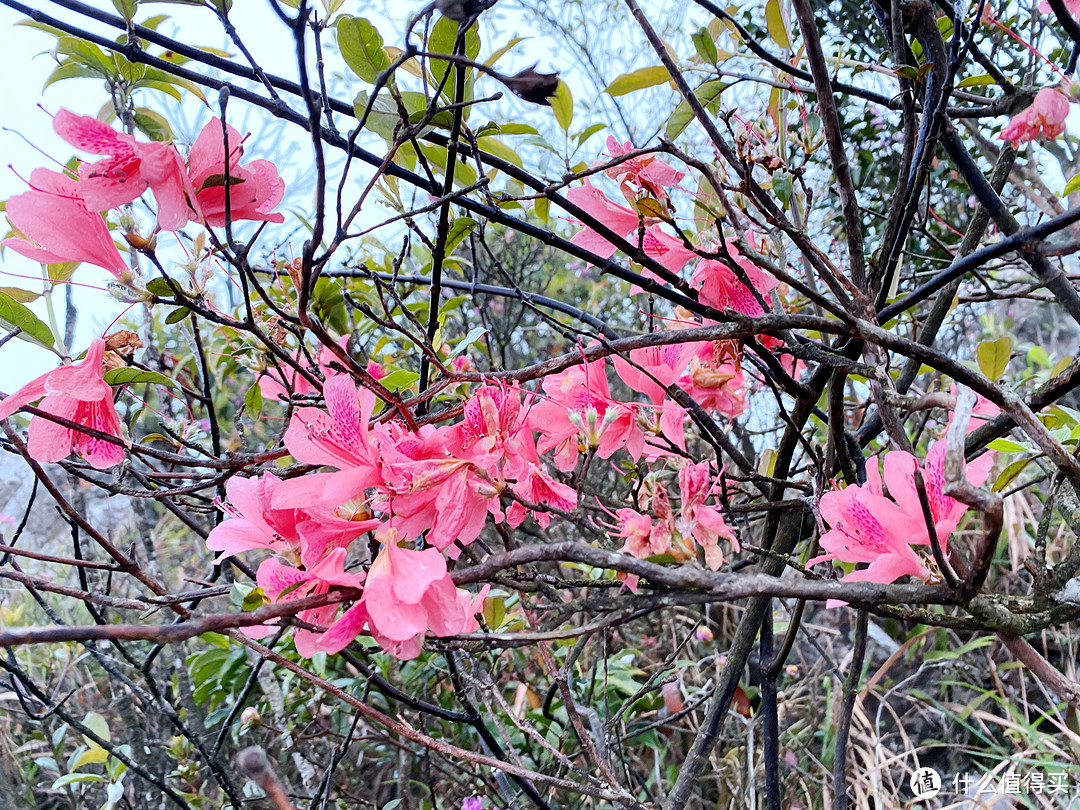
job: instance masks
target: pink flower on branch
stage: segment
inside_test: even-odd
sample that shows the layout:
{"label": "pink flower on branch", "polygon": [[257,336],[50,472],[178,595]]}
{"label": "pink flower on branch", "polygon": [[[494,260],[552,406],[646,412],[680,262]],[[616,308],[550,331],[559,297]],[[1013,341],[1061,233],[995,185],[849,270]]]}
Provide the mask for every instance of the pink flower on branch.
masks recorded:
{"label": "pink flower on branch", "polygon": [[1013,117],[1000,134],[1001,139],[1009,142],[1016,146],[1024,142],[1040,139],[1053,140],[1063,133],[1070,106],[1069,98],[1057,88],[1044,88],[1039,91],[1031,105]]}
{"label": "pink flower on branch", "polygon": [[[628,197],[633,197],[633,191],[626,186],[632,185],[651,194],[660,201],[668,197],[667,188],[675,186],[685,177],[684,173],[677,170],[650,154],[644,154],[637,157],[630,158],[605,170],[607,175],[618,182]],[[609,157],[617,158],[634,151],[633,143],[629,142],[622,144],[611,135],[606,139]]]}
{"label": "pink flower on branch", "polygon": [[91,163],[83,163],[79,170],[80,183],[83,196],[90,210],[103,211],[132,202],[148,188],[152,191],[158,206],[158,225],[162,230],[176,231],[188,222],[188,198],[191,192],[183,161],[172,144],[138,142],[130,135],[117,132],[107,125],[90,116],[80,116],[62,108],[54,118],[53,128],[65,141],[84,151],[110,157]]}
{"label": "pink flower on branch", "polygon": [[80,183],[62,174],[41,168],[33,171],[30,178],[31,190],[10,198],[7,203],[6,214],[14,228],[22,235],[5,239],[2,244],[31,259],[43,263],[86,262],[105,269],[121,281],[128,269],[111,236],[103,218],[89,207],[83,198]]}
{"label": "pink flower on branch", "polygon": [[[104,381],[103,370],[105,340],[98,338],[92,342],[83,360],[72,365],[64,365],[30,382],[0,402],[0,419],[8,418],[21,408],[39,399],[38,408],[44,412],[118,439],[122,438],[120,421],[114,405],[112,388]],[[40,462],[57,462],[74,452],[98,469],[106,469],[123,462],[125,452],[122,445],[107,441],[41,417],[35,417],[30,422],[27,447],[30,456]]]}
{"label": "pink flower on branch", "polygon": [[[193,145],[188,158],[188,176],[195,195],[193,206],[199,220],[210,226],[224,226],[226,219],[226,176],[229,184],[228,191],[229,214],[232,220],[250,220],[280,223],[285,221],[283,215],[272,212],[284,196],[284,183],[278,175],[276,166],[268,160],[254,160],[241,165],[240,158],[243,154],[242,139],[238,131],[229,125],[223,132],[221,119],[214,117],[203,129]],[[224,131],[228,133],[229,149],[228,161],[225,154]]]}

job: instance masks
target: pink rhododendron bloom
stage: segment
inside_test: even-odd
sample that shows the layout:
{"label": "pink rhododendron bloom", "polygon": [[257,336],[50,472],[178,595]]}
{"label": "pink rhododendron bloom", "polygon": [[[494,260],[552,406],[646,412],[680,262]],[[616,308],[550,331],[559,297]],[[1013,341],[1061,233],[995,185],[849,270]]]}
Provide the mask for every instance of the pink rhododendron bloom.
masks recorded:
{"label": "pink rhododendron bloom", "polygon": [[676,383],[687,368],[691,360],[701,348],[702,344],[686,342],[645,347],[629,351],[629,360],[615,354],[612,359],[617,374],[630,389],[645,395],[655,405],[660,405],[666,396],[666,388]]}
{"label": "pink rhododendron bloom", "polygon": [[91,163],[84,163],[79,170],[81,193],[91,211],[103,211],[132,202],[148,188],[152,191],[158,206],[158,226],[164,230],[175,231],[188,222],[188,197],[191,190],[180,154],[171,144],[138,142],[130,135],[117,132],[107,125],[90,116],[80,116],[62,108],[54,118],[53,127],[57,134],[70,144],[84,151],[110,157]]}
{"label": "pink rhododendron bloom", "polygon": [[595,448],[598,456],[607,460],[617,449],[625,448],[634,460],[640,459],[645,443],[645,436],[639,424],[635,406],[615,401],[611,396],[604,359],[601,359],[546,377],[541,385],[547,396],[531,408],[528,419],[529,426],[541,436],[536,446],[540,454],[554,449],[555,467],[564,472],[573,469],[579,452],[585,448]]}
{"label": "pink rhododendron bloom", "polygon": [[[969,507],[945,494],[944,464],[946,447],[945,442],[939,441],[931,446],[923,463],[919,465],[915,457],[903,451],[892,451],[885,454],[884,463],[884,480],[890,496],[909,515],[923,516],[922,508],[914,480],[914,471],[918,465],[922,475],[928,503],[934,523],[937,538],[943,550],[947,548],[947,541],[959,525],[961,519]],[[994,453],[990,450],[966,465],[966,477],[973,486],[981,486],[988,477],[994,461]],[[923,518],[919,523],[919,530],[910,535],[909,542],[923,544],[930,543],[926,522]]]}
{"label": "pink rhododendron bloom", "polygon": [[[104,381],[103,368],[105,341],[99,338],[92,342],[83,360],[72,365],[64,365],[30,382],[0,402],[0,419],[6,419],[22,407],[40,399],[38,407],[41,411],[114,437],[121,439],[121,425],[114,405],[112,388]],[[27,449],[31,457],[40,462],[56,462],[75,452],[97,469],[106,469],[123,462],[125,452],[123,446],[90,436],[74,428],[70,428],[36,416],[31,421],[28,433]]]}
{"label": "pink rhododendron bloom", "polygon": [[1031,105],[1013,117],[1000,134],[1000,138],[1009,142],[1015,147],[1021,143],[1042,138],[1053,140],[1064,132],[1070,105],[1068,97],[1057,88],[1043,88],[1037,94]]}
{"label": "pink rhododendron bloom", "polygon": [[679,385],[705,409],[715,411],[733,419],[743,413],[746,407],[746,383],[739,361],[739,347],[734,341],[715,341],[700,346],[696,355],[691,360],[689,373],[680,379]]}
{"label": "pink rhododendron bloom", "polygon": [[70,262],[86,262],[107,270],[120,280],[128,269],[116,246],[102,217],[88,207],[81,194],[80,183],[62,174],[41,168],[33,171],[30,178],[31,190],[12,197],[7,201],[6,214],[11,223],[22,235],[5,239],[2,244],[31,259],[44,264]]}
{"label": "pink rhododendron bloom", "polygon": [[467,592],[457,589],[449,575],[444,557],[435,549],[412,550],[398,545],[398,535],[394,529],[379,533],[383,547],[368,571],[362,602],[350,608],[320,641],[320,649],[332,653],[344,648],[367,625],[376,641],[385,649],[401,659],[411,659],[419,655],[424,636],[429,632],[437,636],[446,636],[475,631],[480,626],[473,615],[480,609],[486,588],[475,601]]}
{"label": "pink rhododendron bloom", "polygon": [[[345,571],[346,548],[337,548],[318,559],[303,557],[304,569],[293,568],[272,557],[263,561],[258,570],[256,583],[272,600],[287,600],[328,593],[334,587],[359,589],[365,580],[364,574],[351,574]],[[315,631],[299,628],[294,633],[294,641],[298,654],[309,659],[320,650],[319,642],[323,634]],[[333,619],[340,606],[336,604],[300,611],[298,617],[304,622],[330,628],[334,627]],[[249,636],[260,637],[267,635],[273,628],[264,627],[247,628]],[[285,590],[292,588],[289,593],[282,595]]]}
{"label": "pink rhododendron bloom", "polygon": [[[564,511],[571,511],[577,506],[577,492],[571,487],[554,480],[535,464],[529,464],[527,473],[512,489],[515,495],[533,504],[549,506]],[[515,501],[506,511],[507,524],[514,529],[524,521],[527,512],[533,516],[539,526],[544,529],[548,527],[552,518],[551,513],[541,510],[526,510],[525,506]]]}
{"label": "pink rhododendron bloom", "polygon": [[642,514],[631,508],[620,508],[615,513],[616,522],[611,528],[616,530],[612,535],[626,539],[620,552],[630,554],[641,559],[667,553],[671,550],[672,537],[670,527],[666,521],[655,521],[649,514]]}
{"label": "pink rhododendron bloom", "polygon": [[334,508],[321,502],[319,496],[331,474],[310,474],[301,478],[283,480],[267,472],[260,478],[232,477],[225,485],[230,506],[221,506],[230,517],[213,529],[207,539],[207,548],[220,552],[215,563],[246,550],[267,549],[281,555],[303,550],[321,557],[325,551],[337,547],[345,547],[361,534],[377,527],[381,521],[371,518],[355,520],[346,507]]}
{"label": "pink rhododendron bloom", "polygon": [[225,224],[226,201],[225,178],[228,171],[230,213],[232,220],[250,220],[280,223],[285,221],[283,215],[272,212],[284,197],[284,182],[279,178],[276,166],[268,160],[254,160],[241,165],[240,158],[243,154],[242,139],[238,131],[231,126],[227,127],[230,154],[226,163],[222,123],[216,116],[204,127],[191,149],[188,160],[188,175],[195,194],[194,206],[199,219],[207,225],[220,227]]}
{"label": "pink rhododendron bloom", "polygon": [[[650,193],[660,201],[668,197],[666,188],[676,186],[686,175],[658,159],[653,155],[642,155],[624,161],[605,170],[607,175],[624,186],[630,184]],[[620,144],[612,135],[607,138],[608,155],[613,158],[619,157],[634,150],[633,143]],[[631,199],[634,195],[633,190],[624,188],[624,193]]]}
{"label": "pink rhododendron bloom", "polygon": [[445,434],[448,452],[455,457],[483,461],[491,466],[484,469],[493,479],[518,478],[525,475],[530,465],[540,463],[534,441],[526,421],[527,411],[523,409],[520,396],[509,387],[483,385],[476,388],[465,405],[462,421],[446,429]]}
{"label": "pink rhododendron bloom", "polygon": [[[586,180],[583,185],[567,189],[566,196],[568,200],[620,236],[626,237],[639,229],[640,219],[637,212],[613,202],[600,190],[595,188]],[[603,258],[608,258],[615,253],[616,247],[604,237],[594,230],[586,226],[571,238],[571,242]]]}
{"label": "pink rhododendron bloom", "polygon": [[[1075,18],[1080,18],[1080,0],[1064,0],[1064,4],[1068,12]],[[1055,13],[1047,0],[1041,0],[1038,7],[1039,12],[1045,14],[1051,14]]]}
{"label": "pink rhododendron bloom", "polygon": [[[730,309],[752,316],[762,315],[764,311],[761,304],[751,290],[747,288],[732,269],[718,260],[706,259],[698,263],[691,277],[691,284],[698,289],[701,302],[720,310]],[[768,293],[778,286],[778,282],[770,275],[761,270],[739,254],[732,245],[731,255],[759,294],[767,300]]]}
{"label": "pink rhododendron bloom", "polygon": [[686,464],[680,468],[678,476],[681,498],[680,513],[676,520],[676,528],[683,537],[691,536],[704,551],[706,564],[713,570],[718,570],[725,560],[719,545],[719,539],[723,538],[732,544],[737,552],[739,546],[735,533],[726,523],[720,511],[714,506],[707,505],[705,501],[713,493],[714,481],[708,460],[694,464]]}
{"label": "pink rhododendron bloom", "polygon": [[911,538],[925,536],[925,524],[921,511],[910,513],[883,495],[880,472],[876,463],[867,464],[867,482],[863,485],[852,485],[822,494],[819,504],[820,516],[832,527],[820,537],[820,546],[826,553],[807,562],[807,567],[832,559],[850,563],[869,563],[868,567],[848,573],[841,581],[860,581],[891,583],[903,576],[910,575],[925,580],[932,575],[911,545]]}
{"label": "pink rhododendron bloom", "polygon": [[470,460],[459,458],[449,452],[447,441],[454,439],[449,428],[438,428],[427,424],[414,434],[394,424],[380,439],[380,460],[383,466],[384,487],[375,503],[377,508],[392,516],[392,524],[402,537],[413,537],[427,531],[426,539],[429,544],[456,557],[455,540],[464,545],[473,542],[483,529],[488,513],[500,522],[503,516],[499,502],[500,486],[482,472],[497,463],[494,457],[474,457]]}
{"label": "pink rhododendron bloom", "polygon": [[375,395],[366,389],[358,389],[355,383],[347,374],[336,374],[327,379],[323,388],[326,410],[313,407],[298,408],[284,434],[284,443],[289,452],[301,463],[331,466],[352,472],[350,476],[340,477],[343,487],[351,489],[351,493],[340,496],[342,501],[364,488],[380,481],[378,453],[369,423],[377,402]]}

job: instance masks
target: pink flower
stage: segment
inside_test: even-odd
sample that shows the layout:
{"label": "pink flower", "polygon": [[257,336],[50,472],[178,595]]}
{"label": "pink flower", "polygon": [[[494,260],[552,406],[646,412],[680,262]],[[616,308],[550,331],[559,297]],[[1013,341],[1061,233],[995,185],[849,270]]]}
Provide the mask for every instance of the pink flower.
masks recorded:
{"label": "pink flower", "polygon": [[[939,441],[931,446],[920,469],[936,534],[942,549],[946,549],[948,540],[958,526],[962,517],[969,507],[945,494],[944,464],[946,447],[944,441]],[[914,471],[919,464],[913,455],[902,451],[893,451],[885,454],[884,465],[884,479],[890,495],[908,515],[924,516],[914,479]],[[994,461],[994,452],[986,452],[966,466],[966,475],[972,486],[981,486],[987,479]],[[912,533],[908,542],[928,545],[930,541],[924,518],[918,521],[918,530]]]}
{"label": "pink flower", "polygon": [[7,238],[2,244],[39,263],[87,262],[107,270],[120,280],[128,270],[101,216],[89,209],[81,194],[80,183],[61,174],[40,168],[33,171],[30,178],[31,190],[10,198],[7,203],[6,212],[11,224],[24,236]]}
{"label": "pink flower", "polygon": [[[605,170],[607,175],[618,182],[623,186],[631,184],[649,192],[658,200],[666,199],[668,195],[665,189],[677,185],[686,176],[652,155],[642,155],[622,162]],[[632,142],[621,144],[612,135],[607,138],[608,154],[615,159],[634,150]],[[633,191],[623,188],[628,197],[633,197]]]}
{"label": "pink flower", "polygon": [[220,552],[215,563],[247,550],[267,549],[277,553],[287,553],[299,550],[321,557],[329,549],[347,546],[358,536],[377,527],[381,522],[373,518],[354,520],[348,509],[324,505],[318,495],[325,490],[330,474],[310,474],[297,479],[284,480],[266,472],[261,478],[233,477],[225,484],[230,506],[221,506],[230,517],[212,530],[207,539],[207,548]]}
{"label": "pink flower", "polygon": [[[742,282],[731,268],[718,260],[704,259],[697,265],[691,277],[691,284],[699,290],[701,302],[720,310],[730,309],[752,316],[762,315],[764,311],[756,296]],[[758,268],[739,254],[732,244],[730,252],[737,265],[742,269],[757,292],[767,300],[768,293],[778,286],[778,282],[771,276]]]}
{"label": "pink flower", "polygon": [[469,593],[456,588],[448,572],[445,558],[435,549],[413,550],[399,546],[396,530],[389,529],[381,533],[382,549],[369,569],[362,602],[350,608],[320,641],[320,649],[332,653],[342,649],[367,625],[381,647],[402,660],[418,656],[425,636],[428,631],[437,636],[449,636],[476,630],[479,626],[474,617],[482,602],[486,590],[474,601]]}
{"label": "pink flower", "polygon": [[[264,398],[276,401],[289,398],[290,394],[303,395],[314,394],[316,390],[304,375],[295,368],[286,364],[266,369],[258,380],[260,391]],[[338,358],[329,346],[322,346],[317,357],[318,366],[324,377],[328,378],[336,373],[329,365]],[[307,355],[301,347],[293,355],[294,362],[306,368]],[[344,336],[338,342],[343,349],[349,337]]]}
{"label": "pink flower", "polygon": [[625,541],[620,551],[634,556],[640,559],[647,559],[670,551],[672,537],[670,528],[665,521],[654,521],[651,515],[639,513],[632,508],[620,508],[613,514],[617,522],[609,528],[615,529],[613,536],[622,537]]}
{"label": "pink flower", "polygon": [[227,127],[230,153],[227,164],[224,149],[224,139],[221,120],[215,117],[204,127],[191,149],[188,161],[188,175],[196,197],[194,206],[199,219],[207,225],[219,227],[225,225],[225,179],[228,171],[230,212],[232,220],[253,220],[280,223],[285,221],[283,215],[271,212],[284,197],[284,182],[279,178],[275,164],[265,160],[254,160],[240,166],[239,160],[243,153],[242,139],[238,131],[231,126]]}
{"label": "pink flower", "polygon": [[112,128],[90,116],[80,116],[62,108],[54,118],[53,126],[58,135],[72,145],[92,154],[109,155],[107,159],[80,166],[79,173],[82,194],[90,210],[99,211],[118,207],[136,199],[149,187],[158,205],[158,226],[164,230],[175,231],[188,222],[188,195],[191,190],[180,155],[171,144],[138,142],[130,135],[115,132]]}
{"label": "pink flower", "polygon": [[[571,188],[565,194],[569,201],[586,212],[621,237],[626,237],[639,229],[640,221],[639,215],[635,211],[610,201],[601,190],[594,188],[587,179],[583,185]],[[572,243],[603,258],[608,258],[614,254],[616,247],[604,237],[594,230],[586,226],[571,238]]]}
{"label": "pink flower", "polygon": [[[1074,17],[1080,18],[1080,0],[1064,0],[1064,4],[1069,13]],[[1045,14],[1053,14],[1053,10],[1047,0],[1041,0],[1038,7],[1039,12]]]}
{"label": "pink flower", "polygon": [[534,440],[526,422],[527,413],[523,412],[520,396],[507,387],[483,385],[475,389],[465,405],[462,421],[448,428],[445,433],[447,448],[451,455],[462,459],[481,460],[490,465],[485,471],[492,477],[500,479],[506,476],[517,478],[525,474],[530,465],[539,462]]}
{"label": "pink flower", "polygon": [[[303,558],[305,569],[301,570],[284,564],[275,558],[266,559],[259,567],[256,580],[259,587],[273,600],[289,600],[309,596],[326,594],[334,587],[359,589],[364,581],[364,574],[348,574],[344,568],[347,555],[346,548],[337,548],[319,559]],[[345,615],[333,622],[340,605],[333,604],[301,611],[298,616],[302,621],[332,629],[344,619]],[[295,631],[294,642],[298,653],[308,659],[321,650],[320,643],[323,633],[300,628]],[[258,637],[267,635],[273,629],[263,626],[249,629],[249,636]]]}
{"label": "pink flower", "polygon": [[451,428],[437,428],[428,424],[413,434],[394,424],[384,432],[380,442],[380,460],[383,465],[384,485],[375,506],[392,516],[392,524],[403,537],[415,537],[426,531],[426,542],[440,550],[450,548],[449,555],[458,556],[454,541],[464,544],[472,543],[483,529],[488,513],[500,522],[503,517],[499,502],[501,485],[489,479],[483,471],[495,464],[495,458],[475,457],[471,460],[461,459],[448,452],[447,440],[451,438]]}
{"label": "pink flower", "polygon": [[678,475],[681,497],[680,515],[676,520],[676,527],[684,538],[689,534],[704,551],[706,563],[712,570],[718,570],[725,560],[718,542],[720,538],[727,540],[738,550],[739,546],[734,532],[726,523],[720,511],[715,507],[704,503],[714,489],[713,477],[708,460],[694,464],[687,464],[681,467]]}
{"label": "pink flower", "polygon": [[884,496],[877,463],[867,464],[867,484],[852,485],[825,493],[819,501],[820,515],[832,528],[820,537],[820,546],[827,553],[806,562],[808,567],[824,561],[835,559],[850,563],[869,563],[867,568],[849,573],[841,580],[890,583],[907,574],[926,580],[932,575],[910,544],[912,537],[925,537],[925,524],[921,511],[912,514]]}
{"label": "pink flower", "polygon": [[[113,401],[113,391],[103,378],[105,341],[99,338],[92,342],[83,360],[72,365],[64,365],[30,382],[0,402],[0,419],[6,419],[24,406],[41,399],[38,407],[41,411],[114,437],[121,439],[121,426]],[[56,462],[75,452],[97,469],[106,469],[122,462],[124,458],[124,446],[93,437],[73,428],[69,428],[43,418],[33,418],[30,423],[27,448],[30,456],[40,462]]]}
{"label": "pink flower", "polygon": [[643,394],[655,405],[660,405],[666,395],[665,389],[677,382],[703,344],[686,342],[646,347],[629,351],[629,361],[618,355],[612,357],[616,372],[631,390]]}
{"label": "pink flower", "polygon": [[612,398],[605,370],[605,361],[601,359],[544,378],[542,385],[547,397],[531,408],[527,424],[541,436],[536,446],[539,453],[555,450],[555,467],[564,472],[574,469],[580,445],[595,449],[600,458],[609,459],[617,449],[625,448],[634,460],[640,459],[645,443],[644,434],[638,422],[635,407],[616,401]]}
{"label": "pink flower", "polygon": [[1000,138],[1009,142],[1015,147],[1021,143],[1042,138],[1053,140],[1063,133],[1070,106],[1068,97],[1057,88],[1043,88],[1037,94],[1031,105],[1013,117],[1000,134]]}
{"label": "pink flower", "polygon": [[[563,511],[571,511],[577,506],[577,492],[570,486],[557,482],[549,476],[537,465],[529,463],[527,475],[516,483],[512,490],[518,497],[533,504],[550,506]],[[506,519],[509,526],[516,528],[524,521],[527,509],[521,503],[515,502],[507,509]],[[529,509],[528,513],[532,515],[541,529],[547,529],[553,516],[549,512]]]}
{"label": "pink flower", "polygon": [[700,346],[697,355],[692,358],[688,375],[680,379],[679,385],[705,409],[715,411],[733,419],[743,413],[746,407],[745,390],[745,379],[739,363],[739,347],[734,341],[716,341]]}

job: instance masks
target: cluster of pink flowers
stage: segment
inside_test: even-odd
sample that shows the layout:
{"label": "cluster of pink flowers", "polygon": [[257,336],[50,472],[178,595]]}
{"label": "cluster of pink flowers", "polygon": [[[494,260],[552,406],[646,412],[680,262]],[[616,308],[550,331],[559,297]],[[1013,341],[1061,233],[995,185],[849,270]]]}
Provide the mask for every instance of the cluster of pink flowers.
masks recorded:
{"label": "cluster of pink flowers", "polygon": [[[505,385],[479,385],[465,403],[461,421],[411,430],[398,420],[373,421],[377,397],[325,365],[324,407],[298,407],[284,434],[285,446],[296,461],[329,470],[294,478],[233,479],[227,486],[229,518],[213,530],[207,544],[223,558],[257,548],[274,554],[259,566],[258,583],[270,598],[295,598],[341,587],[356,589],[361,597],[339,617],[335,605],[306,611],[300,618],[328,628],[324,634],[302,629],[294,636],[301,655],[340,650],[365,630],[385,650],[403,659],[418,656],[425,633],[447,636],[477,629],[474,613],[482,600],[454,587],[445,563],[478,537],[489,520],[515,527],[530,516],[542,527],[577,507],[577,491],[546,470],[542,456],[549,452],[558,471],[573,470],[582,451],[607,459],[621,449],[634,458],[675,459],[674,448],[685,449],[684,410],[666,398],[664,390],[626,360],[616,361],[616,370],[630,387],[645,393],[651,402],[621,402],[612,396],[604,358],[571,367],[543,379],[542,394],[525,394]],[[718,540],[736,541],[715,504],[706,504],[714,489],[708,463],[680,465],[681,514],[663,513],[659,494],[653,504],[671,542],[682,543],[682,559],[690,558],[695,541],[715,569],[723,560]],[[665,384],[678,381],[702,351],[702,343],[632,352],[631,357]],[[381,548],[366,575],[350,573],[343,564],[357,537],[373,530]],[[612,536],[625,537],[625,528],[616,525]],[[716,347],[705,343],[705,353],[713,357]],[[423,548],[410,547],[422,537]]]}
{"label": "cluster of pink flowers", "polygon": [[[157,203],[157,229],[174,232],[192,220],[212,227],[226,224],[226,176],[231,219],[284,222],[283,216],[272,212],[284,195],[284,186],[273,163],[258,159],[241,165],[242,137],[232,126],[223,131],[221,121],[215,117],[203,129],[191,149],[186,162],[173,144],[137,141],[133,136],[117,132],[94,118],[61,110],[54,118],[54,130],[69,143],[83,151],[108,157],[80,164],[77,178],[42,168],[32,171],[29,191],[9,199],[5,214],[20,235],[3,240],[4,245],[41,263],[86,262],[103,268],[122,280],[128,269],[100,213],[126,205],[149,190]],[[224,134],[228,133],[229,155],[225,155]]]}
{"label": "cluster of pink flowers", "polygon": [[1016,146],[1021,143],[1041,139],[1054,140],[1065,131],[1065,125],[1070,107],[1070,98],[1055,86],[1040,89],[1031,105],[1013,117],[1000,134],[1000,138]]}
{"label": "cluster of pink flowers", "polygon": [[[931,539],[915,481],[915,470],[921,474],[937,541],[947,558],[949,540],[968,509],[966,505],[945,494],[944,460],[946,447],[943,440],[932,444],[922,464],[910,453],[897,450],[887,452],[867,463],[866,483],[832,490],[821,496],[819,504],[820,516],[831,528],[818,541],[825,553],[808,561],[809,566],[833,560],[849,563],[866,563],[867,567],[850,572],[841,580],[890,583],[907,574],[927,582],[938,575],[928,566]],[[981,486],[988,476],[994,460],[990,450],[966,466],[965,475],[972,485]],[[996,414],[996,407],[981,399],[975,411],[983,417]],[[971,430],[983,422],[980,418],[972,421]]]}

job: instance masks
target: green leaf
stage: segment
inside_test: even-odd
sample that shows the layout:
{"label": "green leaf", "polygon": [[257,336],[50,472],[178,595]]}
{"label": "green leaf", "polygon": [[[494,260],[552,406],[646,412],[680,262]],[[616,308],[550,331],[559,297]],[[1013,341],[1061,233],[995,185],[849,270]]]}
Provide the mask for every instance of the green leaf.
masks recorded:
{"label": "green leaf", "polygon": [[573,97],[569,88],[564,81],[560,80],[558,84],[558,88],[555,94],[549,98],[550,103],[555,116],[556,120],[564,132],[568,132],[571,123],[573,119],[574,109]]}
{"label": "green leaf", "polygon": [[126,20],[130,21],[134,16],[137,10],[137,4],[138,0],[112,0],[113,5],[116,9]]}
{"label": "green leaf", "polygon": [[[107,720],[101,714],[94,712],[90,712],[85,715],[81,723],[99,737],[107,742],[111,741],[111,737]],[[89,744],[97,745],[95,743],[88,743]]]}
{"label": "green leaf", "polygon": [[179,307],[172,310],[166,317],[164,323],[167,325],[171,325],[179,322],[189,317],[190,311],[187,307]]}
{"label": "green leaf", "polygon": [[82,751],[68,764],[68,771],[75,771],[84,765],[91,764],[102,764],[108,759],[109,753],[103,748],[95,744]]}
{"label": "green leaf", "polygon": [[977,357],[978,365],[983,374],[992,380],[997,380],[1004,374],[1012,353],[1012,340],[1007,336],[994,341],[984,341],[977,346]]}
{"label": "green leaf", "polygon": [[997,438],[987,444],[989,448],[997,451],[1013,453],[1019,452],[1032,453],[1037,452],[1036,448],[1030,444],[1018,442],[1007,438]]}
{"label": "green leaf", "polygon": [[607,125],[603,123],[597,123],[588,127],[575,135],[574,137],[579,147],[586,142],[591,136],[601,131],[607,127]]}
{"label": "green leaf", "polygon": [[29,303],[42,296],[41,294],[15,287],[8,287],[0,287],[0,291],[7,294],[20,303]]}
{"label": "green leaf", "polygon": [[772,188],[773,192],[777,198],[782,204],[786,205],[794,191],[792,174],[785,170],[778,170],[772,174]]}
{"label": "green leaf", "polygon": [[976,86],[983,86],[996,84],[996,81],[990,76],[986,74],[967,77],[958,82],[956,86],[958,89]]}
{"label": "green leaf", "polygon": [[994,483],[991,491],[998,492],[1004,489],[1012,483],[1034,459],[1034,456],[1029,456],[1012,462],[1003,470]]}
{"label": "green leaf", "polygon": [[159,277],[150,280],[146,285],[146,289],[150,294],[161,297],[172,297],[174,292],[167,279]]}
{"label": "green leaf", "polygon": [[703,61],[708,64],[715,64],[718,60],[718,54],[714,38],[707,28],[703,27],[691,36],[696,52]]}
{"label": "green leaf", "polygon": [[449,229],[445,246],[445,254],[450,254],[457,245],[470,233],[477,227],[477,222],[469,217],[457,217]]}
{"label": "green leaf", "polygon": [[[665,128],[665,135],[669,141],[676,139],[694,119],[694,112],[688,103],[684,99],[669,118]],[[720,96],[729,85],[722,80],[714,79],[705,82],[694,91],[695,96],[706,108],[718,106]]]}
{"label": "green leaf", "polygon": [[670,76],[666,68],[662,66],[649,66],[618,77],[607,86],[606,91],[610,96],[620,96],[638,90],[658,85],[668,81]]}
{"label": "green leaf", "polygon": [[482,327],[475,327],[469,331],[464,339],[457,344],[447,359],[452,359],[465,352],[468,347],[479,340],[488,330]]}
{"label": "green leaf", "polygon": [[69,280],[73,274],[74,270],[79,266],[80,262],[72,261],[73,262],[55,263],[47,265],[47,273],[51,281],[56,282],[63,282]]}
{"label": "green leaf", "polygon": [[1062,196],[1067,196],[1080,189],[1080,173],[1076,174],[1066,184],[1062,192]]}
{"label": "green leaf", "polygon": [[337,24],[338,45],[347,64],[362,80],[374,85],[379,74],[390,66],[391,62],[383,47],[383,40],[377,28],[367,19],[358,17],[341,17]]}
{"label": "green leaf", "polygon": [[54,337],[49,326],[44,323],[28,308],[6,293],[0,292],[0,324],[9,329],[19,328],[23,331],[18,336],[31,342],[37,343],[51,350],[54,346]]}
{"label": "green leaf", "polygon": [[144,370],[132,367],[123,367],[109,371],[104,374],[104,381],[110,385],[123,385],[146,384],[162,385],[176,388],[176,383],[168,377],[158,372]]}
{"label": "green leaf", "polygon": [[256,383],[250,387],[245,396],[244,401],[244,412],[250,419],[258,419],[262,411],[264,400],[260,386]]}
{"label": "green leaf", "polygon": [[174,135],[166,118],[160,114],[147,108],[137,107],[133,112],[134,122],[137,128],[153,141],[163,142],[174,140]]}
{"label": "green leaf", "polygon": [[505,45],[495,51],[484,63],[486,65],[490,67],[494,66],[500,58],[508,52],[518,44],[529,38],[515,36]]}
{"label": "green leaf", "polygon": [[99,774],[87,773],[70,773],[62,776],[55,780],[52,785],[52,789],[55,790],[70,784],[89,782],[100,782],[105,781],[105,777]]}
{"label": "green leaf", "polygon": [[770,36],[777,45],[784,50],[791,50],[791,37],[778,0],[767,0],[765,10],[767,28]]}

